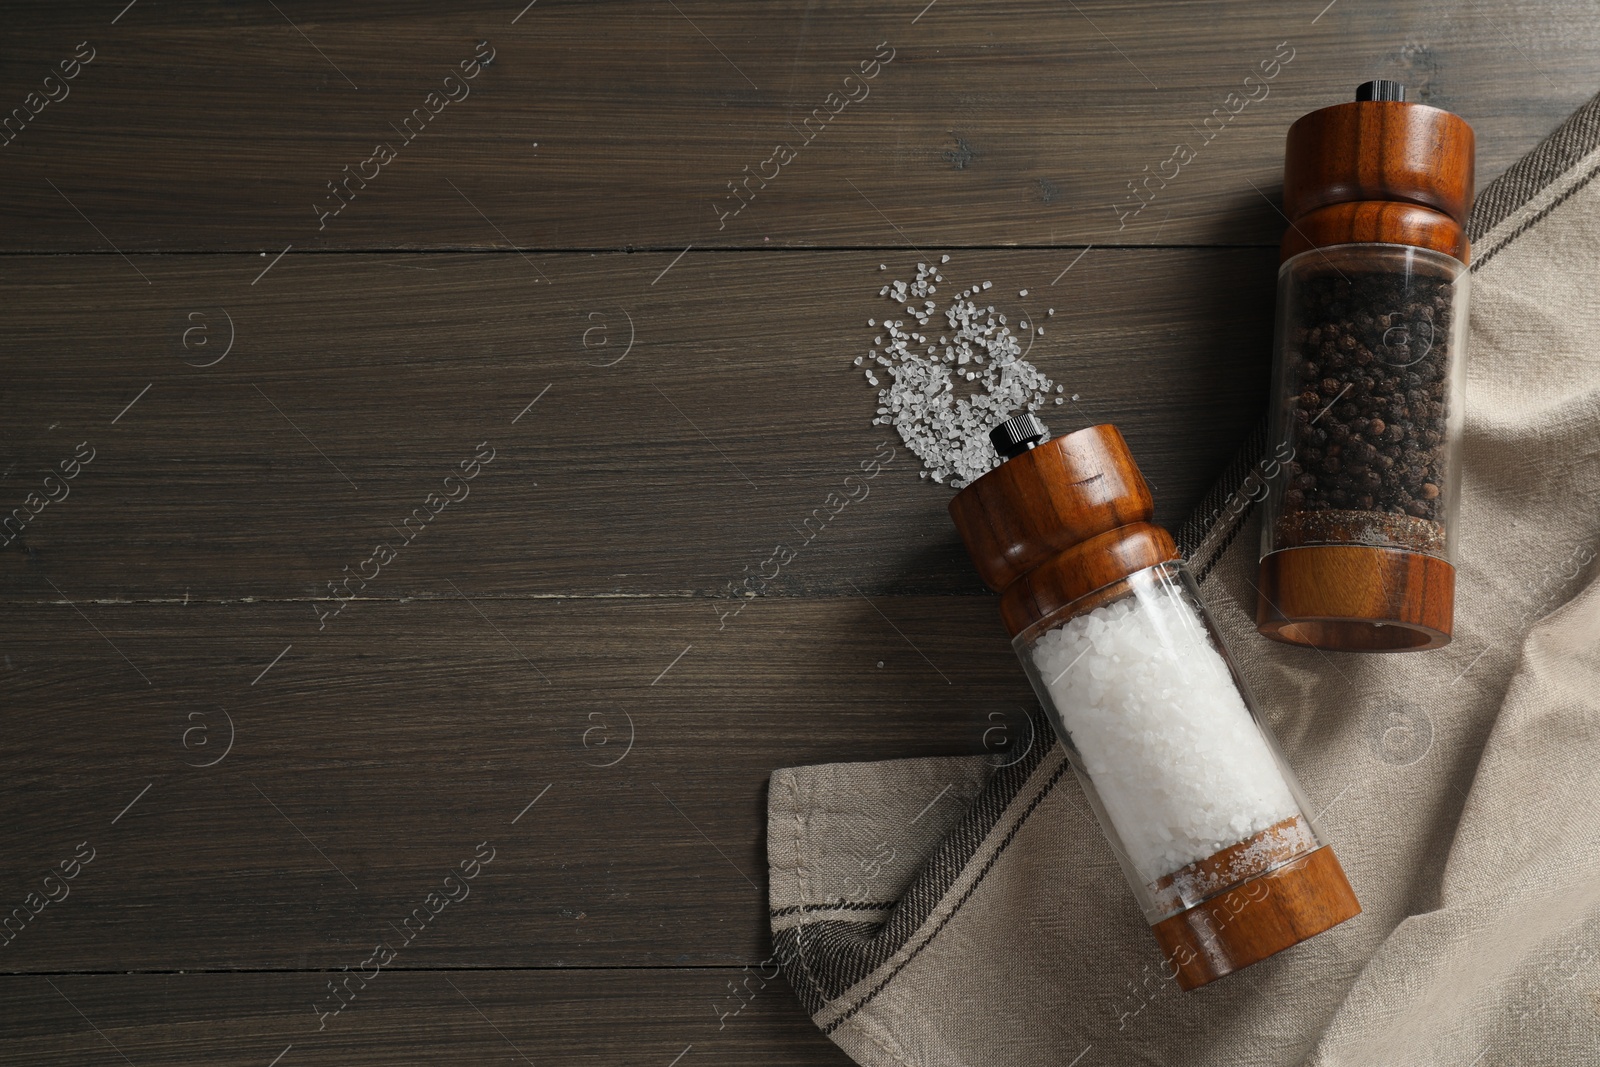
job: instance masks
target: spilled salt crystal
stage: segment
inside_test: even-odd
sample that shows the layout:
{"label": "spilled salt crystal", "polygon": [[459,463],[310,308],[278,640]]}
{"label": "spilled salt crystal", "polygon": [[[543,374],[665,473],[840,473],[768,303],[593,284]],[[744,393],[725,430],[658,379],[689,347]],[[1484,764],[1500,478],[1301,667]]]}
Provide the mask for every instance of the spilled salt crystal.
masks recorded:
{"label": "spilled salt crystal", "polygon": [[[883,320],[881,327],[886,333],[873,341],[890,380],[879,393],[880,408],[888,410],[875,421],[894,424],[902,440],[923,461],[925,477],[960,488],[999,463],[986,435],[993,426],[1021,410],[1038,410],[1055,385],[1037,368],[1022,359],[1022,342],[992,304],[982,308],[970,298],[994,285],[989,281],[971,284],[941,307],[925,296],[935,291],[929,281],[940,278],[934,265],[922,262],[912,282],[898,280],[880,289],[880,295],[892,300],[924,328],[936,314],[943,317],[943,329],[936,346],[928,334],[905,331],[903,320]],[[907,302],[910,296],[923,298],[921,309]],[[959,381],[964,394],[955,393]],[[938,262],[950,262],[946,254]]]}

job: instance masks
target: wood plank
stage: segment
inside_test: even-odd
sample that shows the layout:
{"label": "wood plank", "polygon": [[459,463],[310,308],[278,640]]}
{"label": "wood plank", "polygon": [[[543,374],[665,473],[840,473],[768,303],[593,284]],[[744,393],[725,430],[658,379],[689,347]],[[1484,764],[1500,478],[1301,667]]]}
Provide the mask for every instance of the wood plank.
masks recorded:
{"label": "wood plank", "polygon": [[[96,58],[4,148],[0,193],[8,213],[0,250],[132,251],[382,248],[669,248],[696,247],[1277,243],[1284,223],[1264,197],[1281,179],[1283,132],[1300,113],[1348,99],[1357,83],[1379,75],[1408,82],[1415,97],[1460,112],[1478,129],[1480,182],[1501,172],[1592,93],[1600,44],[1600,9],[1568,0],[1521,20],[1489,0],[1438,11],[1371,0],[1313,1],[1267,12],[1250,5],[1021,2],[1005,5],[912,2],[868,10],[842,0],[800,3],[538,3],[389,4],[380,12],[301,2],[223,7],[191,2],[139,5],[116,20],[39,2],[9,7],[0,102],[16,108],[86,39]],[[400,126],[487,39],[496,59],[406,141]],[[1146,173],[1157,174],[1180,142],[1199,154],[1125,227],[1114,207]],[[1227,94],[1261,92],[1243,80],[1277,55],[1290,56],[1257,104],[1236,105]],[[344,180],[346,166],[372,177],[330,221],[327,182]],[[720,216],[746,200],[727,185],[754,173],[777,174],[730,220]],[[867,83],[846,83],[883,41],[894,58]],[[1209,143],[1201,126],[1222,107],[1243,107]],[[364,164],[380,143],[394,150],[392,162]],[[832,115],[839,92],[861,97]]]}
{"label": "wood plank", "polygon": [[[59,904],[47,905],[5,945],[9,968],[26,971],[335,968],[396,927],[485,840],[496,855],[462,900],[405,949],[407,967],[646,966],[743,963],[766,955],[765,782],[772,768],[813,763],[983,753],[999,713],[1019,730],[1032,698],[989,597],[848,597],[763,599],[723,628],[706,600],[648,599],[362,602],[319,635],[307,604],[11,606],[0,697],[11,713],[0,765],[7,914],[85,840],[95,853]],[[965,807],[956,790],[926,816],[955,820]]]}
{"label": "wood plank", "polygon": [[[74,1065],[131,1062],[145,1066],[202,1062],[220,1067],[312,1067],[319,1065],[560,1063],[582,1065],[773,1065],[777,1067],[840,1067],[852,1062],[813,1026],[780,976],[763,984],[754,960],[750,969],[657,969],[626,971],[384,971],[320,1031],[311,1006],[332,976],[323,973],[39,976],[0,978],[6,1013],[0,1021],[0,1059],[13,1063]],[[729,992],[729,982],[749,989],[741,998]]]}
{"label": "wood plank", "polygon": [[[0,336],[0,403],[12,414],[0,452],[0,516],[10,516],[83,441],[95,452],[63,500],[43,506],[0,560],[0,595],[8,601],[330,599],[329,583],[364,573],[379,542],[404,548],[366,587],[347,585],[336,595],[455,597],[452,581],[478,595],[734,595],[781,542],[804,549],[768,586],[773,595],[981,591],[945,511],[950,489],[917,479],[915,458],[902,446],[861,498],[816,533],[810,518],[894,433],[873,423],[878,395],[851,361],[871,348],[867,320],[894,310],[876,291],[914,258],[886,253],[699,253],[673,255],[287,255],[253,285],[268,260],[253,256],[133,257],[151,286],[117,257],[0,258],[0,290],[11,312]],[[1267,389],[1275,261],[1271,250],[1093,250],[1072,265],[1078,252],[957,252],[951,278],[993,279],[996,307],[1050,324],[1027,355],[1080,400],[1044,413],[1059,431],[1114,420],[1156,488],[1159,521],[1178,524],[1259,417]],[[497,458],[423,532],[403,523],[435,491],[485,442]]]}

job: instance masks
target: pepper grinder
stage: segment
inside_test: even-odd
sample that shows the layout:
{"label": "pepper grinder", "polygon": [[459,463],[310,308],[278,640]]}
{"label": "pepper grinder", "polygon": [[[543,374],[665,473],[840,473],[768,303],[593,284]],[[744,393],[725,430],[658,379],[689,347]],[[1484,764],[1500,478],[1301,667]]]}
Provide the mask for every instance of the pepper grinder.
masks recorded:
{"label": "pepper grinder", "polygon": [[1274,954],[1358,914],[1360,906],[1267,726],[1261,721],[1168,531],[1152,523],[1153,499],[1117,428],[1102,424],[1051,440],[1039,418],[1027,413],[1004,422],[990,435],[1004,462],[963,489],[949,504],[952,518],[982,579],[1000,595],[1000,612],[1013,644],[1180,988],[1191,990]]}
{"label": "pepper grinder", "polygon": [[1474,133],[1463,119],[1437,108],[1405,102],[1399,83],[1374,80],[1359,87],[1356,100],[1305,114],[1287,132],[1283,202],[1291,224],[1281,245],[1270,436],[1275,466],[1263,512],[1257,623],[1260,632],[1279,641],[1340,651],[1405,651],[1442,647],[1452,634],[1467,308],[1469,247],[1464,228],[1473,193]]}

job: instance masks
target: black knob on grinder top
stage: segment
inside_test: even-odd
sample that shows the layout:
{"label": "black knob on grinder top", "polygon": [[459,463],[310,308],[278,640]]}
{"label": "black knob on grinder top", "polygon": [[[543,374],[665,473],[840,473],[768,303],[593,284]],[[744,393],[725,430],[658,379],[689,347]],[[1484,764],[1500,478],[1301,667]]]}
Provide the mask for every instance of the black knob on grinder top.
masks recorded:
{"label": "black knob on grinder top", "polygon": [[1006,420],[990,431],[990,439],[998,454],[1008,460],[1037,446],[1049,433],[1047,426],[1037,417],[1031,413],[1025,413]]}
{"label": "black knob on grinder top", "polygon": [[1405,102],[1405,90],[1403,84],[1391,80],[1380,79],[1365,82],[1356,89],[1356,101],[1378,101]]}

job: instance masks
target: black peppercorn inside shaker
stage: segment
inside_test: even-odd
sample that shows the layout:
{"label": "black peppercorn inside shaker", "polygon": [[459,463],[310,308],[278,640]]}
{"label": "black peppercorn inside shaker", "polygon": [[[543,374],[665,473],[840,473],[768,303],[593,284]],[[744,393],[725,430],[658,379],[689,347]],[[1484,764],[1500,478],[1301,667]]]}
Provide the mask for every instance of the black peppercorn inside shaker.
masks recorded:
{"label": "black peppercorn inside shaker", "polygon": [[1348,651],[1400,651],[1438,647],[1448,642],[1452,625],[1463,353],[1466,338],[1467,244],[1463,227],[1471,197],[1473,136],[1465,121],[1439,109],[1403,102],[1403,93],[1391,89],[1306,115],[1290,129],[1286,155],[1284,211],[1294,221],[1284,240],[1279,282],[1271,440],[1281,461],[1264,508],[1258,626],[1264,634],[1287,642]]}

